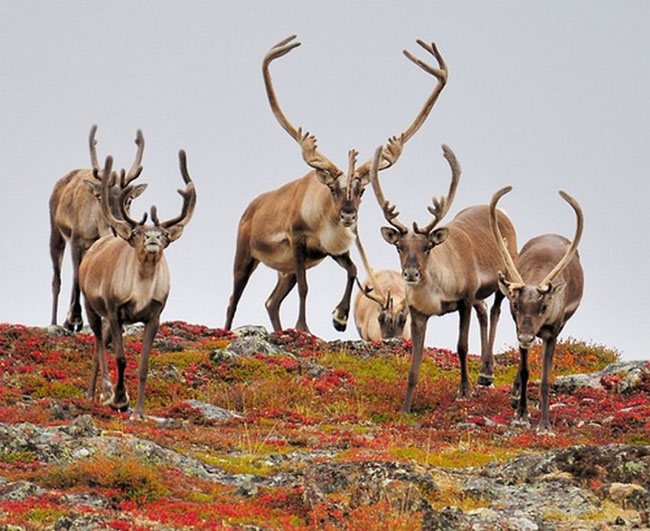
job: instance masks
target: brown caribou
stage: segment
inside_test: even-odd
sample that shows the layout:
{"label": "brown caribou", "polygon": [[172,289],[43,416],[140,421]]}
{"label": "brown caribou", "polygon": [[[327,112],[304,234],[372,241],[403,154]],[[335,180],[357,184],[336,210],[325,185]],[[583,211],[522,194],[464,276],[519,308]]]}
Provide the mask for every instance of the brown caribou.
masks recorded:
{"label": "brown caribou", "polygon": [[358,332],[363,339],[369,341],[376,341],[398,337],[408,340],[411,338],[410,317],[406,301],[405,284],[400,274],[396,271],[387,269],[376,271],[371,267],[360,239],[357,233],[357,246],[367,277],[359,286],[359,290],[354,302],[354,317]]}
{"label": "brown caribou", "polygon": [[[169,292],[170,284],[168,268],[163,252],[166,247],[181,236],[184,228],[191,219],[196,203],[196,191],[187,169],[186,154],[182,149],[179,154],[181,176],[186,184],[185,189],[177,191],[184,197],[181,215],[162,223],[158,220],[156,207],[152,205],[150,213],[153,224],[145,224],[147,215],[139,222],[131,218],[126,208],[126,202],[132,185],[125,187],[119,197],[120,216],[116,217],[112,212],[109,199],[110,190],[109,181],[112,165],[112,157],[107,157],[102,177],[101,208],[107,223],[115,232],[116,236],[111,234],[104,236],[92,245],[81,264],[79,276],[89,322],[95,336],[95,348],[92,371],[88,391],[89,398],[94,398],[98,367],[101,371],[102,387],[100,400],[114,409],[123,410],[128,407],[129,398],[124,382],[124,372],[126,364],[122,335],[122,325],[137,322],[145,324],[139,368],[139,384],[137,401],[132,418],[144,419],[144,403],[149,354]],[[112,341],[118,372],[114,388],[107,374],[106,356],[105,352],[109,337]],[[102,317],[107,324],[103,330]]]}
{"label": "brown caribou", "polygon": [[[312,170],[302,178],[288,183],[277,189],[257,196],[248,206],[239,223],[234,264],[233,290],[228,307],[225,328],[231,328],[238,302],[251,275],[260,262],[278,271],[278,282],[265,304],[274,330],[282,329],[279,313],[281,303],[297,283],[299,294],[299,313],[296,329],[308,331],[305,306],[308,289],[305,271],[331,256],[347,273],[347,282],[343,297],[332,314],[335,329],[342,331],[346,329],[352,290],[357,271],[349,255],[349,249],[355,238],[355,228],[360,200],[369,179],[370,160],[356,168],[357,151],[351,150],[348,155],[348,171],[346,175],[318,150],[315,136],[292,125],[279,107],[269,72],[271,62],[299,46],[294,35],[273,46],[263,60],[263,75],[268,99],[274,115],[286,132],[300,145],[303,159]],[[382,153],[381,170],[389,167],[397,161],[405,144],[416,132],[428,116],[447,80],[447,68],[435,45],[418,40],[418,44],[436,59],[440,68],[434,68],[404,50],[406,57],[437,79],[437,83],[421,110],[408,128],[398,136],[391,137]]]}
{"label": "brown caribou", "polygon": [[397,271],[387,269],[374,272],[372,279],[368,276],[359,286],[360,290],[357,294],[354,303],[354,317],[358,332],[363,339],[369,341],[376,341],[398,337],[408,340],[411,338],[410,317],[406,300],[405,288],[403,280]]}
{"label": "brown caribou", "polygon": [[557,234],[545,234],[531,239],[522,248],[514,261],[506,251],[499,226],[494,222],[498,200],[513,188],[508,186],[494,193],[490,206],[492,230],[506,266],[507,276],[499,272],[499,288],[509,300],[512,315],[515,322],[520,354],[520,366],[513,390],[513,395],[518,402],[515,418],[515,423],[528,424],[527,401],[528,365],[529,351],[536,337],[543,339],[544,347],[541,380],[541,414],[537,432],[545,434],[553,433],[549,417],[549,389],[554,350],[557,338],[568,320],[577,310],[583,294],[584,276],[577,249],[583,230],[583,213],[577,201],[561,189],[558,194],[574,209],[577,219],[576,231],[572,242]]}
{"label": "brown caribou", "polygon": [[[380,228],[384,239],[396,247],[400,257],[402,276],[406,284],[406,294],[411,316],[412,340],[412,358],[406,394],[402,407],[403,412],[410,411],[421,362],[427,322],[430,316],[458,311],[460,318],[459,336],[457,350],[461,368],[460,398],[469,397],[470,389],[467,355],[470,318],[472,306],[476,310],[480,325],[481,349],[481,370],[478,384],[491,386],[493,379],[493,344],[503,296],[498,290],[498,270],[504,267],[501,255],[491,235],[488,205],[479,205],[465,208],[445,227],[435,228],[448,212],[454,198],[461,172],[460,166],[452,150],[443,144],[444,156],[450,165],[452,176],[447,196],[433,199],[433,207],[427,207],[433,218],[424,228],[415,223],[411,230],[398,221],[395,207],[384,198],[376,169],[381,151],[377,149],[371,173],[373,190],[386,219],[393,226]],[[511,254],[516,255],[516,236],[511,221],[500,211],[498,222],[507,242],[506,246]],[[482,300],[495,292],[495,300],[490,313],[490,328],[488,337],[487,304]]]}
{"label": "brown caribou", "polygon": [[[102,214],[99,200],[101,189],[101,172],[98,165],[95,136],[98,125],[92,125],[89,136],[89,144],[92,168],[73,170],[57,181],[49,200],[51,229],[50,242],[50,251],[53,268],[51,325],[57,325],[58,301],[61,283],[61,268],[66,242],[70,244],[73,268],[73,282],[70,306],[63,326],[72,331],[79,331],[83,324],[80,301],[79,278],[79,268],[82,258],[91,245],[101,237],[109,233],[109,227]],[[144,147],[143,133],[138,129],[135,142],[138,148],[134,163],[124,179],[120,180],[115,172],[111,173],[109,188],[110,197],[109,202],[115,215],[119,216],[118,196],[140,173],[142,169],[141,163]],[[128,209],[132,200],[143,192],[147,184],[130,187],[130,191],[126,199]]]}

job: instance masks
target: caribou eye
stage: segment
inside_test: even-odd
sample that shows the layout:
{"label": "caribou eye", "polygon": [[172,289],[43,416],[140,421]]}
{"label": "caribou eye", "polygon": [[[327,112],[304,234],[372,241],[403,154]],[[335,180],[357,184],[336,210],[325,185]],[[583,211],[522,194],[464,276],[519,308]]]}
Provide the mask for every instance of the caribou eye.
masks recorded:
{"label": "caribou eye", "polygon": [[543,304],[541,307],[541,311],[542,313],[546,313],[546,312],[548,308],[547,304]]}

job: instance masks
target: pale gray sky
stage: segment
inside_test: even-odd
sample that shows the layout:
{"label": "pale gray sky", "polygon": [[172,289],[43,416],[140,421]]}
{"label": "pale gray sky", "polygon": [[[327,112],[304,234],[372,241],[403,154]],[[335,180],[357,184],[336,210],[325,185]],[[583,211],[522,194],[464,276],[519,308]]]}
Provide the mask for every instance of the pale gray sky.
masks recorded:
{"label": "pale gray sky", "polygon": [[[650,300],[647,199],[650,191],[650,3],[644,1],[450,2],[150,1],[0,1],[0,127],[2,252],[0,321],[47,325],[51,308],[48,199],[55,181],[71,169],[88,166],[87,134],[92,123],[98,123],[99,157],[113,154],[119,167],[132,164],[136,128],[143,128],[146,142],[142,180],[150,185],[133,206],[136,214],[156,203],[163,218],[175,215],[180,207],[177,151],[184,147],[199,196],[195,216],[182,238],[167,250],[173,288],[163,317],[222,327],[231,287],[236,228],[247,203],[257,194],[304,175],[308,170],[294,141],[277,124],[266,101],[260,63],[269,46],[295,32],[303,46],[273,64],[273,75],[279,99],[291,122],[317,134],[321,151],[345,168],[349,148],[359,149],[361,161],[370,157],[375,147],[408,126],[431,89],[433,80],[401,56],[404,47],[424,57],[414,40],[436,41],[450,68],[449,82],[427,122],[406,147],[399,162],[381,175],[386,196],[398,205],[403,221],[426,220],[430,196],[445,193],[449,174],[439,146],[445,141],[454,149],[464,170],[450,218],[465,206],[488,202],[494,190],[511,183],[515,190],[502,201],[516,227],[520,245],[535,235],[552,231],[572,237],[575,215],[556,193],[563,187],[582,203],[587,223],[580,251],[586,277],[585,298],[563,334],[618,347],[626,358],[649,358],[645,338]],[[331,327],[330,314],[342,294],[346,273],[330,260],[309,271],[308,321],[314,333],[325,338],[358,336],[353,325],[342,336]],[[385,223],[371,191],[361,204],[361,232],[374,266],[398,268],[397,253],[381,239],[379,227]],[[234,324],[270,324],[263,304],[275,283],[275,272],[260,265],[244,293]],[[430,319],[426,344],[456,348],[457,315]],[[515,343],[514,326],[504,303],[498,347]],[[71,271],[67,252],[59,320],[64,319],[69,297]],[[283,325],[295,324],[297,295],[294,290],[283,305]],[[479,352],[475,321],[469,350]]]}

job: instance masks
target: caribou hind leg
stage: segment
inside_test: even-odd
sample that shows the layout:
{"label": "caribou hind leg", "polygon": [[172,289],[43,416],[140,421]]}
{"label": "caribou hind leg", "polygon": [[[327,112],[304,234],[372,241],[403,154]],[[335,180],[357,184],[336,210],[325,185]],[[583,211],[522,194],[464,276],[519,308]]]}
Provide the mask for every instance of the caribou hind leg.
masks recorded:
{"label": "caribou hind leg", "polygon": [[226,322],[224,328],[230,331],[238,303],[251,275],[254,271],[260,262],[251,256],[249,247],[242,244],[238,243],[237,249],[235,257],[234,268],[233,291],[229,303]]}
{"label": "caribou hind leg", "polygon": [[280,306],[283,301],[296,284],[296,274],[283,273],[279,272],[277,284],[265,304],[274,330],[277,331],[282,330],[279,314]]}
{"label": "caribou hind leg", "polygon": [[54,222],[52,221],[50,240],[50,253],[52,261],[53,270],[52,287],[52,306],[51,325],[57,325],[58,301],[61,284],[61,271],[62,261],[65,249],[65,239],[58,229],[54,226]]}

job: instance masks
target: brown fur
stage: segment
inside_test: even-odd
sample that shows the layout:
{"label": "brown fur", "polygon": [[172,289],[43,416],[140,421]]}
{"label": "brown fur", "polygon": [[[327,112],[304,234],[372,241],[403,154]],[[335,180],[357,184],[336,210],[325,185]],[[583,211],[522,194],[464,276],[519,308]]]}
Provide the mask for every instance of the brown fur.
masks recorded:
{"label": "brown fur", "polygon": [[[196,193],[186,167],[185,153],[180,151],[181,171],[187,187],[179,191],[184,199],[182,215],[177,218],[159,223],[155,206],[151,210],[152,225],[145,225],[146,215],[140,223],[131,219],[121,205],[122,218],[115,217],[109,208],[108,191],[108,179],[103,176],[101,204],[103,214],[116,236],[109,234],[96,241],[88,251],[80,267],[80,283],[90,324],[95,336],[95,350],[92,373],[88,391],[89,398],[94,398],[97,374],[100,368],[102,381],[101,400],[115,409],[123,410],[128,407],[129,398],[124,382],[124,373],[126,362],[122,337],[122,325],[142,321],[145,325],[139,369],[139,384],[138,397],[133,417],[139,419],[144,418],[144,402],[149,354],[169,292],[170,284],[168,267],[163,252],[166,247],[181,236],[184,228],[191,218],[196,202]],[[118,370],[117,382],[113,388],[107,373],[105,350],[110,338],[113,344]],[[113,158],[108,157],[103,175],[109,175]],[[128,195],[128,189],[120,194],[123,202]],[[106,327],[102,328],[102,319],[106,320]]]}
{"label": "brown fur", "polygon": [[[406,299],[405,286],[400,274],[393,270],[380,270],[373,272],[372,282],[367,277],[362,284],[362,290],[357,293],[354,303],[354,318],[360,336],[366,341],[377,341],[394,337],[400,337],[406,340],[411,340],[411,330],[410,315]],[[368,288],[372,288],[372,293],[379,297],[377,291],[381,292],[385,298],[390,294],[391,301],[383,304],[384,300],[374,300],[363,294]]]}
{"label": "brown fur", "polygon": [[[93,176],[93,169],[78,169],[72,171],[57,181],[49,200],[51,233],[50,238],[50,251],[53,267],[51,325],[57,325],[58,301],[61,282],[61,265],[66,243],[71,249],[73,268],[73,284],[70,305],[64,325],[68,330],[80,330],[83,324],[81,312],[79,282],[79,267],[83,257],[93,243],[111,231],[102,214],[99,202],[99,180]],[[119,216],[119,207],[116,202],[121,190],[122,182],[114,171],[111,177],[115,185],[110,187],[110,205],[115,215]],[[143,192],[147,185],[141,185],[132,188],[127,200],[127,210],[132,200]],[[91,159],[95,163],[96,156],[94,149],[96,126],[93,126],[90,133]],[[139,143],[139,150],[136,162],[141,158],[142,147]],[[141,135],[139,131],[137,143]]]}
{"label": "brown fur", "polygon": [[[561,190],[560,195],[573,207],[577,217],[576,233],[572,242],[557,234],[547,234],[533,238],[524,245],[513,264],[505,263],[510,280],[501,272],[499,279],[500,290],[509,300],[511,313],[515,322],[520,350],[520,364],[513,390],[512,402],[517,408],[514,422],[528,425],[527,403],[528,365],[529,351],[536,336],[543,340],[544,346],[541,381],[541,413],[538,429],[539,433],[553,433],[549,415],[549,390],[553,355],[557,338],[568,320],[576,311],[581,301],[584,285],[584,276],[577,249],[583,231],[583,217],[580,205],[570,196]],[[493,212],[499,198],[511,190],[510,186],[495,192],[490,206]],[[498,243],[500,235],[498,229],[493,226],[493,237]]]}
{"label": "brown fur", "polygon": [[[308,290],[305,271],[319,263],[329,255],[346,270],[347,278],[344,294],[333,313],[333,323],[336,330],[344,331],[347,325],[352,290],[357,271],[349,255],[349,249],[354,239],[354,233],[361,196],[368,181],[369,163],[365,163],[355,170],[357,151],[350,151],[348,171],[346,175],[318,150],[315,136],[293,126],[281,110],[272,83],[269,67],[272,61],[288,53],[300,45],[293,35],[272,47],[264,58],[262,67],[265,86],[271,108],[280,125],[300,145],[303,159],[314,170],[301,179],[293,181],[278,189],[258,196],[249,205],[239,223],[233,275],[233,290],[228,307],[225,328],[231,329],[239,300],[251,275],[261,261],[278,272],[278,282],[265,304],[275,331],[282,328],[279,316],[280,304],[297,283],[300,300],[296,329],[308,331],[306,319],[306,297]],[[409,59],[436,78],[438,82],[412,124],[401,134],[391,138],[382,153],[381,170],[391,166],[400,156],[404,145],[417,131],[428,116],[447,81],[446,66],[435,45],[417,41],[423,48],[437,59],[440,69],[433,68],[405,51]]]}
{"label": "brown fur", "polygon": [[[395,245],[399,254],[403,278],[406,283],[406,295],[411,317],[412,339],[412,358],[406,395],[401,410],[409,413],[421,363],[427,322],[430,316],[458,311],[460,318],[459,336],[457,349],[461,368],[460,397],[468,397],[470,392],[469,373],[467,360],[469,327],[472,307],[477,313],[481,331],[481,370],[478,384],[491,385],[493,380],[493,346],[503,295],[497,290],[498,272],[503,266],[500,251],[491,235],[489,209],[485,204],[464,209],[445,227],[435,228],[450,209],[460,177],[461,170],[453,151],[443,144],[443,153],[453,171],[448,195],[433,200],[433,207],[428,207],[434,219],[422,229],[415,222],[411,230],[398,221],[394,206],[384,199],[376,169],[380,151],[376,152],[371,175],[375,195],[387,219],[393,227],[382,227],[382,234],[388,243]],[[500,212],[498,222],[507,241],[506,246],[511,254],[516,254],[516,237],[514,228],[506,215]],[[487,307],[483,299],[495,292],[495,299],[490,314],[489,336]]]}

